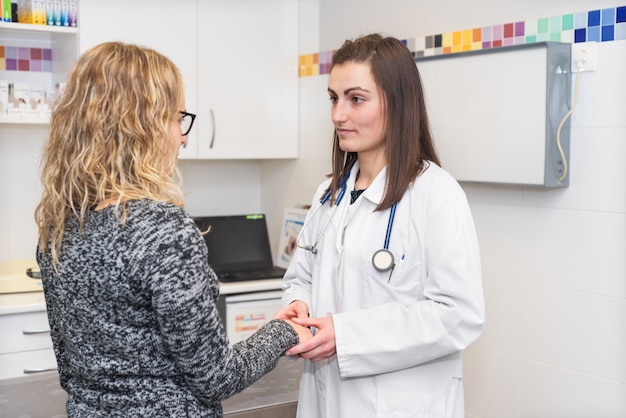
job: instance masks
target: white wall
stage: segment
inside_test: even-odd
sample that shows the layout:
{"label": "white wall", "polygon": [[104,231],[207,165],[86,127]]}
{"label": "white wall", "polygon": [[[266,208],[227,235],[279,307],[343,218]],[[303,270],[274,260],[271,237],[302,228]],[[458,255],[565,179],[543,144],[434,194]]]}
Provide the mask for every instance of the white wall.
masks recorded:
{"label": "white wall", "polygon": [[38,178],[39,170],[39,160],[44,140],[48,132],[47,126],[37,125],[5,125],[0,126],[0,262],[18,259],[34,259],[37,240],[37,232],[34,220],[34,211],[40,197],[42,189]]}
{"label": "white wall", "polygon": [[[626,40],[598,44],[597,72],[581,74],[579,104],[571,119],[570,188],[555,190],[464,185],[473,211],[480,239],[488,315],[485,333],[465,354],[466,416],[474,418],[515,418],[626,417],[626,95]],[[501,2],[495,0],[438,2],[337,0],[304,1],[301,14],[301,54],[336,49],[345,39],[369,32],[385,32],[402,39],[476,27],[618,6],[615,2],[603,0],[554,1],[524,0]],[[290,204],[311,200],[311,194],[329,168],[331,128],[325,91],[328,76],[313,76],[300,79],[300,158],[293,164],[263,163],[263,204],[270,208],[269,200]]]}
{"label": "white wall", "polygon": [[[43,144],[48,132],[48,128],[40,125],[1,125],[0,130],[0,262],[18,259],[34,259],[37,239],[37,232],[34,220],[34,211],[42,191],[39,179],[39,161]],[[183,160],[178,163],[183,177],[183,187],[186,194],[186,209],[193,216],[241,213],[257,213],[261,211],[261,176],[259,161],[209,161]]]}
{"label": "white wall", "polygon": [[257,161],[224,161],[180,160],[179,165],[183,180],[183,187],[185,194],[185,208],[193,216],[202,216],[257,213],[261,211],[260,200],[261,202],[260,165]]}
{"label": "white wall", "polygon": [[[327,76],[299,78],[299,157],[297,161],[265,161],[261,163],[262,181],[262,207],[264,212],[268,214],[268,224],[273,251],[277,249],[284,208],[310,203],[317,186],[331,170],[330,162],[333,127],[330,122],[329,103],[327,91]],[[319,0],[300,0],[300,17],[299,36],[301,54],[319,50]]]}
{"label": "white wall", "polygon": [[624,345],[625,316],[626,191],[626,100],[612,92],[626,88],[623,75],[626,70],[626,41],[598,44],[598,71],[581,75],[579,104],[572,117],[570,164],[571,168],[570,187],[562,190],[547,190],[466,187],[479,232],[482,253],[488,317],[486,332],[466,354],[468,417],[626,417],[626,349]]}

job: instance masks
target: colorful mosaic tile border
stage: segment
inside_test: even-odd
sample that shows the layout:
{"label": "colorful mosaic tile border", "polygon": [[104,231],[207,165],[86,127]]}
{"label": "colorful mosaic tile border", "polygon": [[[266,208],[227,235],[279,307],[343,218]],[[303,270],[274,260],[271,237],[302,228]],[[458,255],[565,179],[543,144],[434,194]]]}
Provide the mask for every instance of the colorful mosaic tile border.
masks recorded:
{"label": "colorful mosaic tile border", "polygon": [[[613,8],[566,14],[547,18],[542,18],[450,32],[403,40],[415,57],[429,56],[531,43],[548,41],[572,43],[591,42],[604,42],[618,40],[626,40],[626,5]],[[299,77],[329,74],[333,51],[301,55],[299,59]]]}
{"label": "colorful mosaic tile border", "polygon": [[13,71],[40,72],[52,72],[52,50],[47,48],[32,48],[24,47],[0,46],[0,70]]}

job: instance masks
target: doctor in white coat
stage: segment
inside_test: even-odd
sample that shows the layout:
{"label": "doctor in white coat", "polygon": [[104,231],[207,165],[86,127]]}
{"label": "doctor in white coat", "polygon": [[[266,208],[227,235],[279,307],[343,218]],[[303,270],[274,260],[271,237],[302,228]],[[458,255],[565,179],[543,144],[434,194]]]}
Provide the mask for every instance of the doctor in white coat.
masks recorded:
{"label": "doctor in white coat", "polygon": [[431,136],[419,73],[408,49],[398,39],[372,34],[347,42],[334,54],[328,87],[335,129],[332,176],[320,185],[298,240],[298,247],[284,278],[283,309],[276,315],[313,328],[316,334],[313,338],[290,349],[287,354],[305,358],[298,408],[298,418],[358,418],[381,417],[460,418],[464,416],[461,352],[481,335],[485,316],[479,252],[474,224],[464,192],[455,180],[440,167]]}

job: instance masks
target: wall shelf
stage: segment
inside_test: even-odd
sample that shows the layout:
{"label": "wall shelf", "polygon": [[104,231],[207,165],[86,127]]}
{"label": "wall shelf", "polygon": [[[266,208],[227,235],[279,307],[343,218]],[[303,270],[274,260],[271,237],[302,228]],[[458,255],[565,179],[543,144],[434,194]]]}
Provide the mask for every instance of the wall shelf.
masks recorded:
{"label": "wall shelf", "polygon": [[0,125],[9,124],[15,124],[38,125],[47,125],[50,123],[50,119],[45,117],[36,117],[28,116],[12,117],[8,116],[6,117],[0,117]]}
{"label": "wall shelf", "polygon": [[44,25],[40,25],[30,24],[11,22],[0,22],[0,30],[10,30],[28,32],[43,32],[65,34],[77,34],[79,30],[75,27],[54,26]]}

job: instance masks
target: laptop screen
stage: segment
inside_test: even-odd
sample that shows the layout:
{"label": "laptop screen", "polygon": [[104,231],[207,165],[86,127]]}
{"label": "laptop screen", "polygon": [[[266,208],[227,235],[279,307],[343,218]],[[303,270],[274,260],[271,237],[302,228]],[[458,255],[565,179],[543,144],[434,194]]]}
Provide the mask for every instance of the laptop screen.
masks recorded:
{"label": "laptop screen", "polygon": [[210,231],[203,236],[208,249],[208,258],[209,264],[217,274],[271,268],[273,264],[265,216],[261,214],[246,215],[214,216],[193,218],[202,232],[210,226]]}

